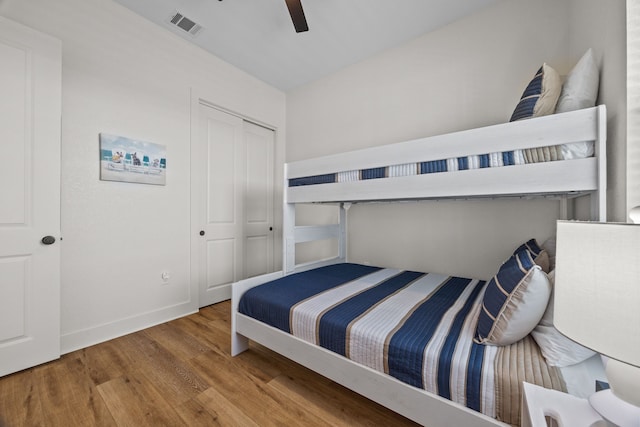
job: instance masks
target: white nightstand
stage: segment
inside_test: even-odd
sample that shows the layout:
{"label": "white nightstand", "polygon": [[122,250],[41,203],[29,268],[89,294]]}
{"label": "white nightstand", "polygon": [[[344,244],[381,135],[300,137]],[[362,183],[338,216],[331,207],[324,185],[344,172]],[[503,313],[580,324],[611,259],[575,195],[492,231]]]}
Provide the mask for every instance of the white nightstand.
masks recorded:
{"label": "white nightstand", "polygon": [[521,427],[548,427],[545,417],[550,417],[556,422],[551,424],[561,427],[604,427],[608,424],[591,407],[587,400],[576,397],[559,391],[548,389],[535,385],[523,382],[522,414]]}

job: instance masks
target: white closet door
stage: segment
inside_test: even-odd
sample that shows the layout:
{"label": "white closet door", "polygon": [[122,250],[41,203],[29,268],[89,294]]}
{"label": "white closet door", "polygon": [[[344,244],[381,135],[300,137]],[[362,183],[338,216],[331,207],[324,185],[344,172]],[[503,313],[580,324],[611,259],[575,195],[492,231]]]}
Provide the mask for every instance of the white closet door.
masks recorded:
{"label": "white closet door", "polygon": [[199,266],[199,306],[205,306],[230,298],[230,284],[242,278],[244,269],[243,260],[244,216],[243,179],[245,171],[244,156],[243,120],[237,117],[201,104],[200,111],[200,134],[201,161],[200,185],[203,191],[201,198],[204,202],[203,210],[204,218],[200,233]]}
{"label": "white closet door", "polygon": [[275,131],[246,121],[239,117],[200,103],[196,142],[192,149],[192,209],[194,248],[192,271],[198,281],[200,307],[216,303],[230,298],[232,282],[273,271],[274,256],[273,219]]}
{"label": "white closet door", "polygon": [[244,247],[244,278],[265,274],[273,271],[273,252],[274,242],[273,235],[274,159],[275,131],[251,123],[244,122],[244,133],[246,152],[245,158],[246,170],[245,204]]}
{"label": "white closet door", "polygon": [[2,151],[2,164],[0,174],[0,377],[60,357],[60,131],[61,109],[61,45],[59,41],[4,18],[0,17],[0,135]]}

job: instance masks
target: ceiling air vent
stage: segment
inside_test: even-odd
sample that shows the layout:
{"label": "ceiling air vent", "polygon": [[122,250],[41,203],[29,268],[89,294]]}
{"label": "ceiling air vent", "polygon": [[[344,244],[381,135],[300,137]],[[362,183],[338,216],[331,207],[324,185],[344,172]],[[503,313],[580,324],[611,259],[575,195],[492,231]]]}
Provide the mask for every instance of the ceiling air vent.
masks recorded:
{"label": "ceiling air vent", "polygon": [[179,12],[176,12],[170,16],[167,21],[169,24],[177,26],[177,27],[195,37],[203,28],[202,26],[196,23]]}

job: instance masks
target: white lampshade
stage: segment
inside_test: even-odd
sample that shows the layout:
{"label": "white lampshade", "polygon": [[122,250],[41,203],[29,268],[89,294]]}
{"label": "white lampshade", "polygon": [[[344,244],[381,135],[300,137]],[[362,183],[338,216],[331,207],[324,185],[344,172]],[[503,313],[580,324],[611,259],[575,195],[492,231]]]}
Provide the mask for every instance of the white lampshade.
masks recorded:
{"label": "white lampshade", "polygon": [[587,222],[559,221],[557,228],[557,255],[555,290],[554,323],[557,329],[571,339],[606,356],[640,368],[640,225]]}
{"label": "white lampshade", "polygon": [[591,406],[606,419],[619,426],[640,427],[640,225],[604,223],[572,222],[559,221],[557,228],[557,239],[554,323],[557,329],[571,339],[602,354],[611,358],[606,364],[606,373],[611,389],[593,394],[589,399]]}

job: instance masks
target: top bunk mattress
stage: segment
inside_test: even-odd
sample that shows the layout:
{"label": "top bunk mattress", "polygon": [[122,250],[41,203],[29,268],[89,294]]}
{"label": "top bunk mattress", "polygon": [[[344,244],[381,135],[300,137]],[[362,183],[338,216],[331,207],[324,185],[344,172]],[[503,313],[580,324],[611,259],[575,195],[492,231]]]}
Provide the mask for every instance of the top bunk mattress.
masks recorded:
{"label": "top bunk mattress", "polygon": [[500,347],[478,344],[473,339],[486,283],[480,280],[344,263],[332,265],[292,275],[252,288],[243,295],[239,303],[239,312],[311,343],[322,347],[411,385],[439,395],[504,422],[517,425],[520,421],[521,382],[525,381],[546,387],[566,391],[561,371],[547,364],[531,335],[512,345]]}
{"label": "top bunk mattress", "polygon": [[[301,177],[289,179],[287,186],[291,187],[355,181],[437,173],[520,165],[564,160],[560,146],[552,147],[539,147],[532,149],[497,152],[478,155],[463,156],[452,158],[402,164],[366,169],[343,171],[321,175]],[[593,141],[586,143],[591,147],[590,154],[581,158],[591,157],[593,153]]]}
{"label": "top bunk mattress", "polygon": [[[344,202],[483,197],[577,195],[597,191],[605,187],[606,171],[606,107],[602,105],[592,108],[485,127],[288,163],[285,166],[285,195],[287,203]],[[586,148],[582,158],[565,159],[563,148],[576,143]]]}

